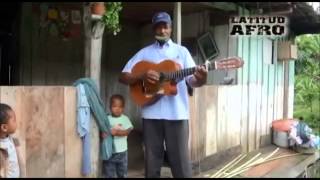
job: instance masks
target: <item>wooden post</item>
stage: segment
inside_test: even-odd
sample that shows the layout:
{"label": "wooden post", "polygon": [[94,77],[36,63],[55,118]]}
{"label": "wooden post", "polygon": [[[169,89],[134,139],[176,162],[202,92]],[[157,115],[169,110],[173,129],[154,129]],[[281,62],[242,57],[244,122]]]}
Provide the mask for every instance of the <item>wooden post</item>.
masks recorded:
{"label": "wooden post", "polygon": [[92,20],[90,9],[90,6],[86,5],[85,4],[84,11],[84,16],[85,44],[85,75],[88,77],[92,78],[96,83],[98,87],[99,92],[100,91],[100,87],[101,57],[101,52],[102,44],[104,29],[105,25],[101,22],[96,20]]}
{"label": "wooden post", "polygon": [[[92,19],[90,8],[90,3],[84,3],[84,20],[85,42],[85,57],[84,61],[85,67],[85,76],[93,79],[97,85],[98,90],[100,93],[100,83],[101,61],[101,53],[103,36],[104,28],[104,24],[96,20]],[[99,130],[97,125],[92,116],[91,117],[91,121],[90,136],[91,142],[91,173],[90,177],[98,177],[101,173],[101,165],[99,157],[100,152],[99,151]]]}
{"label": "wooden post", "polygon": [[180,45],[181,45],[181,2],[175,2],[174,5],[174,12],[173,23],[174,29],[173,38],[176,43]]}

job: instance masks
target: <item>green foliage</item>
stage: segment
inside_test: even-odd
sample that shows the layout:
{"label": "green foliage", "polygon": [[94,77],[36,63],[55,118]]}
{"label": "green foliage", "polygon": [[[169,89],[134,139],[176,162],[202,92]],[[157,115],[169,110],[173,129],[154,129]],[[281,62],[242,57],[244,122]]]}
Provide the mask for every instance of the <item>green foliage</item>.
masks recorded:
{"label": "green foliage", "polygon": [[[307,124],[312,128],[314,133],[318,135],[320,135],[320,126],[319,121],[320,123],[320,119],[319,108],[318,111],[311,112],[310,110],[306,109],[305,109],[303,105],[297,105],[295,106],[294,117],[298,118],[301,117],[302,117]],[[315,104],[317,103],[314,103],[314,107],[316,110]],[[319,105],[318,103],[317,106]]]}
{"label": "green foliage", "polygon": [[297,37],[296,42],[298,46],[298,58],[296,62],[295,71],[295,108],[294,117],[303,117],[306,122],[319,134],[320,118],[320,35],[305,35]]}
{"label": "green foliage", "polygon": [[115,35],[121,31],[120,20],[120,12],[122,9],[122,3],[120,2],[106,2],[106,12],[103,16],[102,18],[102,22],[106,25],[106,29],[107,31],[112,33]]}

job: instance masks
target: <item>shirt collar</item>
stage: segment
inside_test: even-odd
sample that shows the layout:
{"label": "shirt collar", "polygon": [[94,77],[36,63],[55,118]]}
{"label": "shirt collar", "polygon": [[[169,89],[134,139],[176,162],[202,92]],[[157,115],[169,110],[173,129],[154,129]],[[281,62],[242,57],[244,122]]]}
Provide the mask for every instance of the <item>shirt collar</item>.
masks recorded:
{"label": "shirt collar", "polygon": [[[168,47],[172,45],[173,43],[174,42],[170,39],[162,46],[164,47]],[[161,47],[158,41],[155,41],[154,46],[155,44],[155,46],[160,48]]]}

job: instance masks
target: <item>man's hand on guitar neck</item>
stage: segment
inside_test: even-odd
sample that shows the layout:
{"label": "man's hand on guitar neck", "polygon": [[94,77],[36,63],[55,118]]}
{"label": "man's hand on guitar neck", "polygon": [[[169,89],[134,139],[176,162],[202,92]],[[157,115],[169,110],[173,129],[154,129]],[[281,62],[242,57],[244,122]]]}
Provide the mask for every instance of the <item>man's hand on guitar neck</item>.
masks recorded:
{"label": "man's hand on guitar neck", "polygon": [[194,75],[190,78],[188,82],[190,86],[195,87],[199,87],[205,84],[207,80],[207,76],[208,72],[206,68],[203,66],[197,66]]}

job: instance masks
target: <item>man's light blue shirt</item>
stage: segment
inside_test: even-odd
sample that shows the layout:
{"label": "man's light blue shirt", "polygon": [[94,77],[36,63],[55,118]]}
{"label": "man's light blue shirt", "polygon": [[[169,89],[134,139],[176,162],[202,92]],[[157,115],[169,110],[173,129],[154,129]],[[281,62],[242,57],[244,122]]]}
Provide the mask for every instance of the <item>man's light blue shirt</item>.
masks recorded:
{"label": "man's light blue shirt", "polygon": [[[177,95],[173,96],[163,96],[156,102],[154,104],[142,107],[142,118],[149,119],[154,119],[177,120],[189,120],[189,100],[187,88],[186,81],[182,80],[177,85]],[[182,69],[193,67],[197,66],[196,65],[192,57],[187,49],[183,46],[181,46],[169,40],[161,47],[157,41],[154,43],[142,49],[133,56],[127,63],[122,71],[131,73],[131,69],[133,68],[135,64],[143,60],[155,63],[159,63],[164,60],[168,60],[169,59],[174,61],[180,65]],[[189,76],[184,79],[189,79],[192,75]]]}

